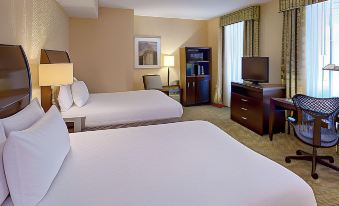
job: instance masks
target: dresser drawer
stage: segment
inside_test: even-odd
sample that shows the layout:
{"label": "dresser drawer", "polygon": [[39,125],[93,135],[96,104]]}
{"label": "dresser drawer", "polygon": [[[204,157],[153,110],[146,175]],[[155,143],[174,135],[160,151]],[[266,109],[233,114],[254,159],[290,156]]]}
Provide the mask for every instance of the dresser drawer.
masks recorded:
{"label": "dresser drawer", "polygon": [[262,108],[262,103],[258,99],[254,99],[254,98],[241,95],[240,95],[236,93],[232,93],[231,98],[231,107],[236,107],[243,108],[243,110],[249,110],[247,111],[256,110],[261,110]]}

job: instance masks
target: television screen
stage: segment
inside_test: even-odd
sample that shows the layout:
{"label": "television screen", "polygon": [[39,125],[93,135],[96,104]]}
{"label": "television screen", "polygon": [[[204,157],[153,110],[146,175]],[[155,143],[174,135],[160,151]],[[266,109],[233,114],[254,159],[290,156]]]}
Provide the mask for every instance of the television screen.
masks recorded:
{"label": "television screen", "polygon": [[269,82],[269,58],[267,57],[243,57],[242,60],[242,79],[246,81],[250,81],[256,83],[265,83]]}

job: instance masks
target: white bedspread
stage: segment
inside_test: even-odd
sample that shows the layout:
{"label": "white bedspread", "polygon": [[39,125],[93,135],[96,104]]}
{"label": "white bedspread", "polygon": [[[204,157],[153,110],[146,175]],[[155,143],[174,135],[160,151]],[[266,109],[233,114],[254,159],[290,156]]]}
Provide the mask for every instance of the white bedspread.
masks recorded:
{"label": "white bedspread", "polygon": [[137,122],[154,120],[158,120],[176,118],[180,118],[183,113],[182,105],[162,92],[155,90],[141,90],[139,91],[122,92],[112,93],[106,93],[90,94],[89,100],[87,104],[81,108],[74,105],[67,111],[62,113],[63,117],[75,117],[86,116],[85,127],[92,127],[112,125]]}
{"label": "white bedspread", "polygon": [[285,168],[244,146],[218,128],[208,122],[196,121],[132,128],[100,131],[71,134],[71,150],[48,193],[39,205],[46,206],[72,206],[76,205],[87,206],[99,205],[104,206],[312,206],[316,205],[315,199],[312,189],[299,177]]}

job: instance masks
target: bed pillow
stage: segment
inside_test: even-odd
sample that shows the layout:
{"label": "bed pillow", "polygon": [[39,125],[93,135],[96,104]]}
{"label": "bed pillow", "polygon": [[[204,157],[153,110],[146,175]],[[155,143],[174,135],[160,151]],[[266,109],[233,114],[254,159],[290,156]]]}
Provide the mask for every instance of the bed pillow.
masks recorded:
{"label": "bed pillow", "polygon": [[3,153],[4,166],[9,189],[14,205],[19,206],[31,206],[35,205],[44,197],[61,167],[64,160],[70,149],[70,142],[68,130],[58,110],[55,106],[52,106],[50,110],[38,121],[31,127],[25,130],[12,132],[11,133],[6,142]]}
{"label": "bed pillow", "polygon": [[3,155],[3,149],[6,139],[6,138],[3,126],[2,125],[0,121],[0,204],[1,206],[6,199],[9,194],[8,185],[7,187],[7,182],[3,165],[2,157]]}
{"label": "bed pillow", "polygon": [[71,90],[71,85],[62,85],[64,86],[60,86],[60,88],[58,96],[58,101],[60,109],[63,112],[65,112],[69,110],[73,104],[73,98]]}
{"label": "bed pillow", "polygon": [[40,104],[37,99],[33,99],[29,105],[19,112],[9,117],[0,120],[2,122],[5,132],[6,137],[8,137],[11,131],[18,131],[26,129],[33,125],[36,122],[42,117],[45,113],[40,105]]}
{"label": "bed pillow", "polygon": [[89,93],[88,89],[86,85],[83,81],[77,81],[72,84],[72,92],[74,103],[79,107],[80,107],[84,106],[87,102],[89,98]]}

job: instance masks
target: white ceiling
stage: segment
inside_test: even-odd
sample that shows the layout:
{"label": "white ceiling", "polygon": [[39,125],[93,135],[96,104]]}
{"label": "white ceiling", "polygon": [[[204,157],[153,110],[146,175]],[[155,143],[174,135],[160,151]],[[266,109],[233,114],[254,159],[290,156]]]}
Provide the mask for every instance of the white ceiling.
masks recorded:
{"label": "white ceiling", "polygon": [[98,18],[98,0],[56,0],[65,10],[68,15],[72,17],[89,18]]}
{"label": "white ceiling", "polygon": [[97,18],[98,14],[98,6],[103,7],[122,8],[134,10],[135,15],[171,18],[194,19],[201,20],[210,19],[238,9],[253,5],[270,1],[271,0],[57,0],[61,5],[65,7],[66,12],[71,16],[93,18]]}

